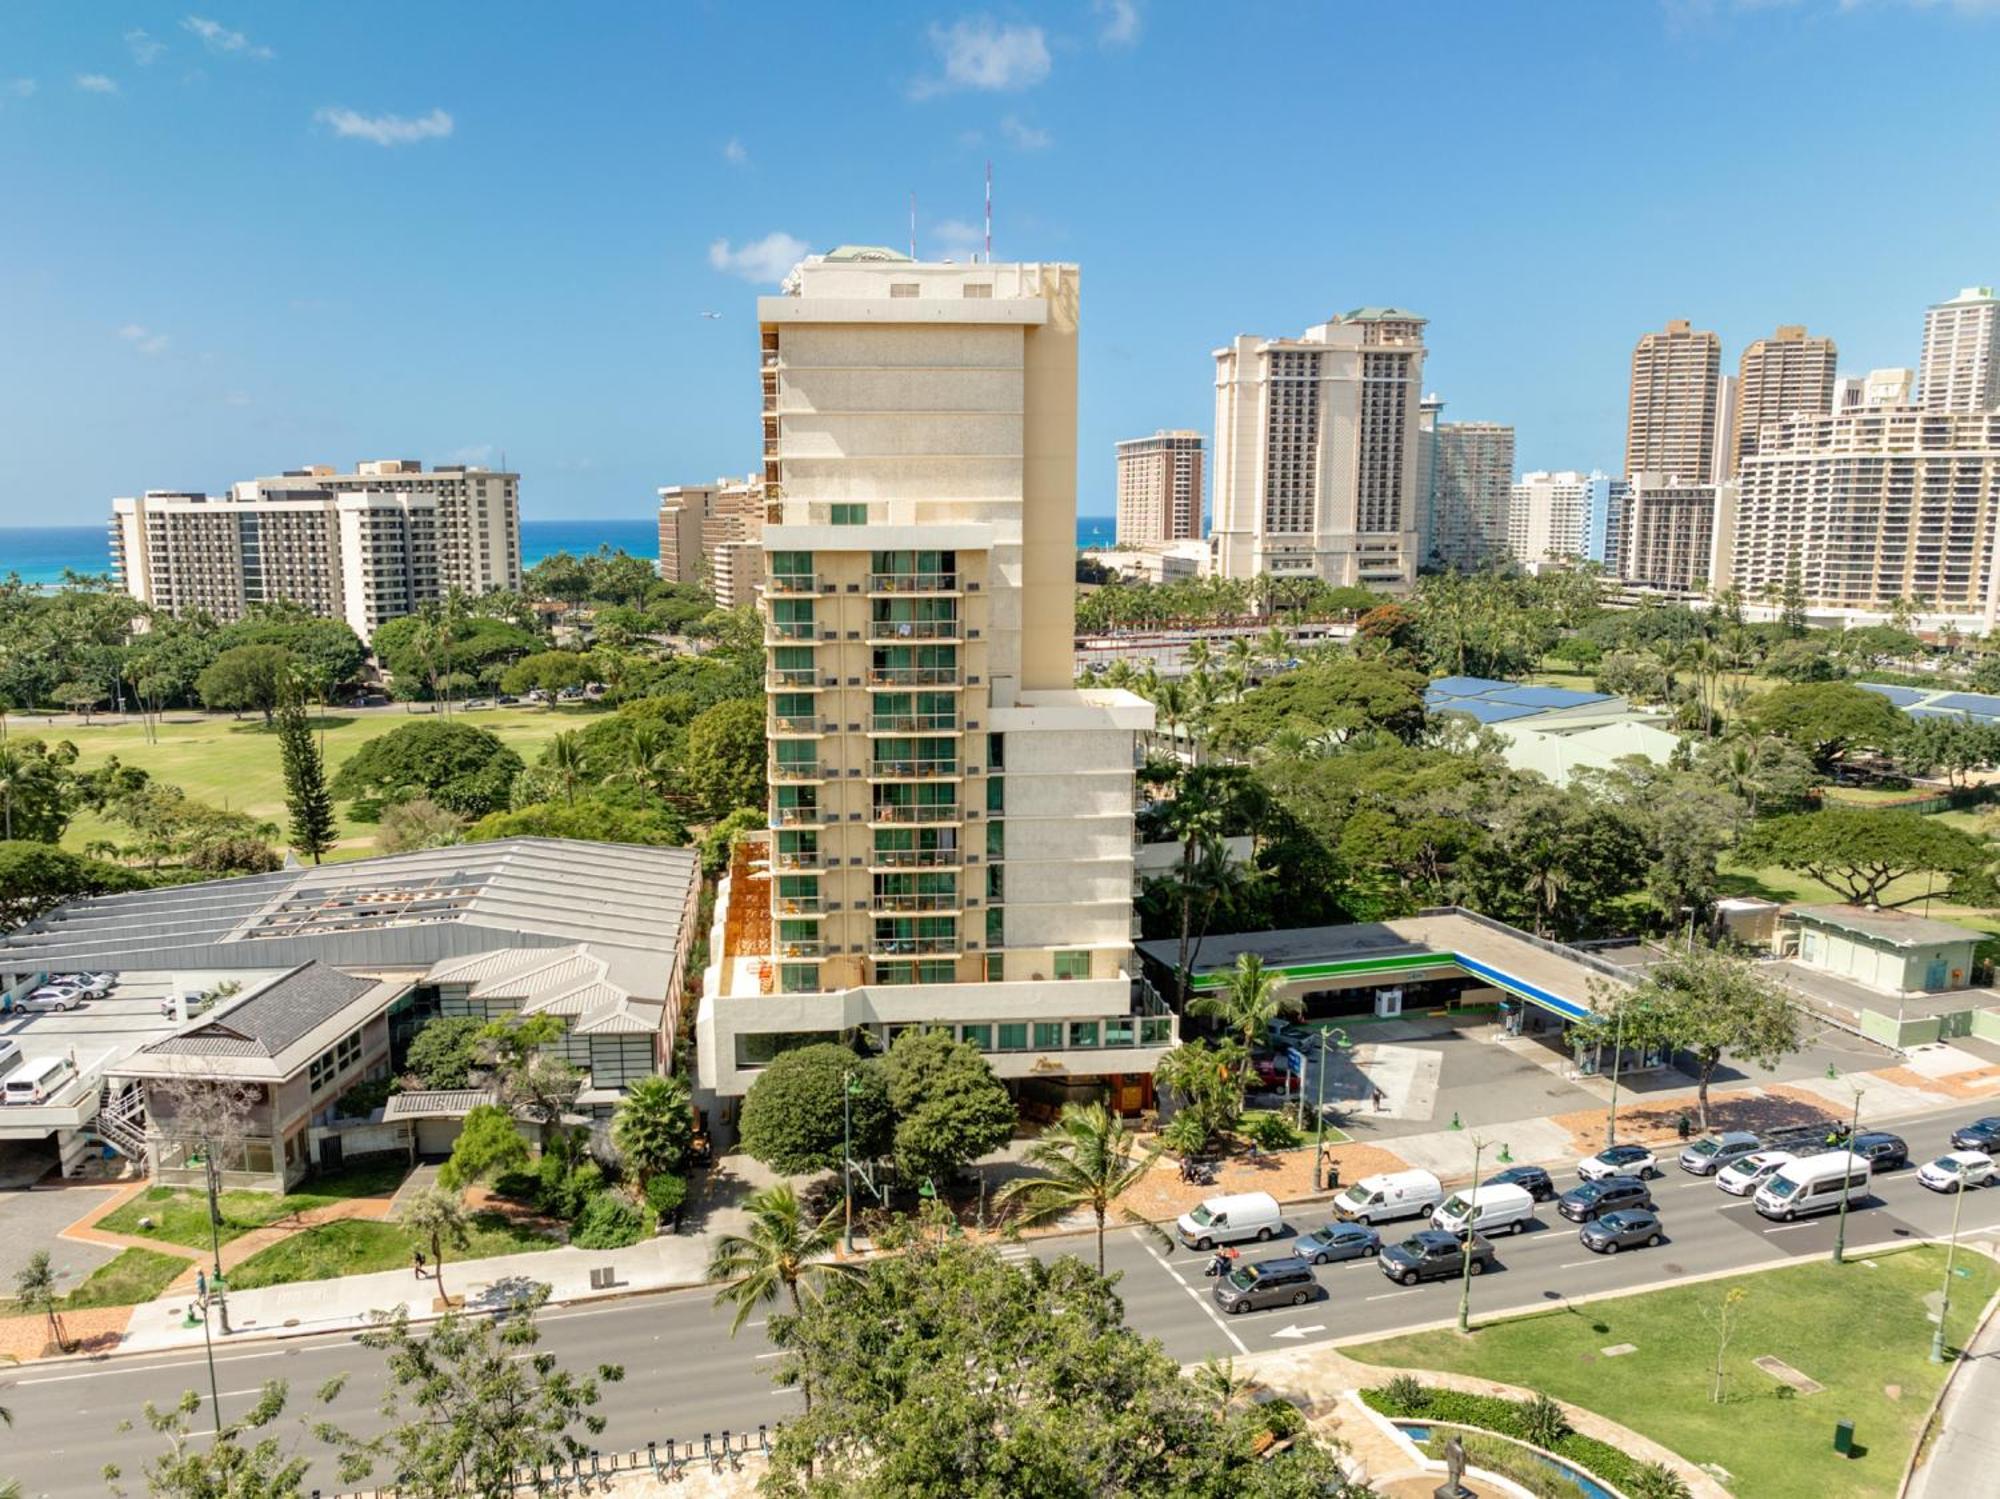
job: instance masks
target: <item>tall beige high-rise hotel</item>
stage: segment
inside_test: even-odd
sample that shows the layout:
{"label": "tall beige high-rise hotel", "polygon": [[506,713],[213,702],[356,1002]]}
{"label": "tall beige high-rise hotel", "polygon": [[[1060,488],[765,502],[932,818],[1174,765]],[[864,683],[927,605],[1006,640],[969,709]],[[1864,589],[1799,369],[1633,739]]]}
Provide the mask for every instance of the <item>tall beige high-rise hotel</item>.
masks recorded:
{"label": "tall beige high-rise hotel", "polygon": [[697,1027],[698,1079],[726,1113],[770,1059],[789,1047],[864,1030],[883,1043],[911,1024],[944,1025],[983,1050],[1010,1085],[1054,1093],[1107,1081],[1116,1102],[1143,1102],[1154,1064],[1174,1042],[1174,1019],[1138,978],[1131,948],[1135,734],[1153,724],[1152,706],[1130,693],[1073,687],[1078,271],[1072,264],[917,263],[892,250],[847,246],[797,266],[779,296],[759,298],[765,450],[769,826],[725,885]]}
{"label": "tall beige high-rise hotel", "polygon": [[1687,319],[1674,319],[1661,331],[1644,334],[1633,351],[1624,475],[1652,471],[1691,483],[1708,483],[1714,470],[1720,372],[1720,337],[1712,331],[1694,330]]}
{"label": "tall beige high-rise hotel", "polygon": [[1336,317],[1291,340],[1242,335],[1217,352],[1212,555],[1222,577],[1249,578],[1266,573],[1390,589],[1407,588],[1415,581],[1423,494],[1419,432],[1425,318],[1401,308],[1367,307]]}
{"label": "tall beige high-rise hotel", "polygon": [[1203,487],[1203,438],[1199,432],[1183,429],[1157,431],[1152,437],[1120,441],[1116,446],[1116,540],[1123,545],[1143,546],[1201,538],[1202,531]]}
{"label": "tall beige high-rise hotel", "polygon": [[1758,435],[1765,425],[1796,414],[1823,414],[1831,411],[1837,374],[1837,347],[1830,337],[1811,337],[1802,325],[1780,325],[1772,336],[1751,342],[1741,356],[1728,438],[1728,477],[1738,474],[1746,457],[1757,450]]}

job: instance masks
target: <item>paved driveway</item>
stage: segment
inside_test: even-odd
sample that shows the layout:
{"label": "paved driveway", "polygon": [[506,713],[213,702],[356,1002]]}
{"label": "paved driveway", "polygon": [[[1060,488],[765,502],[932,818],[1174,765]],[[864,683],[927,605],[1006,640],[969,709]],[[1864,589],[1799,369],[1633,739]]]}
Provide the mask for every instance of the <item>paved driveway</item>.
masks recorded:
{"label": "paved driveway", "polygon": [[69,1291],[121,1251],[115,1246],[79,1242],[58,1238],[59,1231],[96,1209],[122,1188],[111,1186],[66,1186],[0,1195],[0,1294],[10,1294],[16,1272],[23,1268],[36,1250],[48,1249],[62,1290]]}

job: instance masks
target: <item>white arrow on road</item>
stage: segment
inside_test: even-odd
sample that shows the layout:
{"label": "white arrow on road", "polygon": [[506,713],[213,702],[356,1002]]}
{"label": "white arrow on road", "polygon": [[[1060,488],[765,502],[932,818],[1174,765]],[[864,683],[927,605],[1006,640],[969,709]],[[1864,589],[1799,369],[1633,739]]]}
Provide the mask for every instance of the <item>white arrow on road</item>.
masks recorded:
{"label": "white arrow on road", "polygon": [[1287,1339],[1302,1339],[1308,1334],[1326,1330],[1325,1324],[1315,1324],[1303,1327],[1293,1324],[1274,1333],[1274,1338]]}

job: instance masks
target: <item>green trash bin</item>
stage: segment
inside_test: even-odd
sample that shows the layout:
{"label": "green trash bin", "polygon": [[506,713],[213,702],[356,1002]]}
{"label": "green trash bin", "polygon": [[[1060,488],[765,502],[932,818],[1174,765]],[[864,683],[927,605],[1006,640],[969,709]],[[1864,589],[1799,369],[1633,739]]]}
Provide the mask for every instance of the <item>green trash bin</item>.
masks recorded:
{"label": "green trash bin", "polygon": [[1851,1456],[1854,1443],[1854,1423],[1850,1420],[1841,1420],[1836,1423],[1833,1446],[1835,1451],[1844,1456]]}

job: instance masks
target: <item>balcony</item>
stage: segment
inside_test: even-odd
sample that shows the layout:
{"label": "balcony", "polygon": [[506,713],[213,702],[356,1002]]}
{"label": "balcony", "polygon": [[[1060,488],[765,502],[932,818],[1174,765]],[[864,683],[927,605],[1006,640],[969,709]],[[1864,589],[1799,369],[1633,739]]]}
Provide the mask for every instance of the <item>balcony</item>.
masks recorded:
{"label": "balcony", "polygon": [[869,857],[870,867],[878,869],[921,869],[956,868],[964,862],[962,852],[956,848],[939,849],[873,850]]}
{"label": "balcony", "polygon": [[834,861],[832,856],[824,855],[817,851],[808,852],[796,851],[778,851],[772,855],[771,861],[774,868],[785,871],[811,871],[830,866]]}
{"label": "balcony", "polygon": [[799,762],[771,762],[767,764],[768,780],[786,782],[810,782],[825,779],[821,765],[815,760]]}
{"label": "balcony", "polygon": [[817,689],[817,672],[812,668],[773,668],[766,672],[766,687]]}
{"label": "balcony", "polygon": [[767,591],[776,594],[817,594],[828,590],[826,580],[812,574],[770,574],[766,580]]}
{"label": "balcony", "polygon": [[822,899],[818,896],[778,896],[775,901],[776,909],[780,916],[805,915],[817,915],[822,913]]}
{"label": "balcony", "polygon": [[766,641],[811,642],[817,639],[818,624],[814,621],[783,621],[771,620],[766,623]]}
{"label": "balcony", "polygon": [[913,913],[955,913],[961,908],[957,894],[926,893],[922,894],[874,895],[871,901],[871,909],[879,912],[904,914]]}
{"label": "balcony", "polygon": [[871,686],[957,687],[962,684],[960,669],[955,666],[911,666],[871,668],[867,680]]}
{"label": "balcony", "polygon": [[959,951],[959,940],[954,936],[891,939],[876,938],[871,945],[871,957],[901,957],[942,954],[957,955]]}
{"label": "balcony", "polygon": [[816,807],[777,807],[770,812],[773,827],[817,827],[822,819],[822,812]]}
{"label": "balcony", "polygon": [[874,823],[904,825],[958,823],[961,819],[960,809],[955,805],[926,805],[877,805],[870,810],[870,821]]}
{"label": "balcony", "polygon": [[820,732],[819,719],[813,715],[787,715],[774,717],[771,721],[772,732],[784,734],[816,734]]}
{"label": "balcony", "polygon": [[954,712],[926,714],[876,714],[871,718],[870,733],[903,734],[945,732],[956,732],[959,724],[958,715]]}
{"label": "balcony", "polygon": [[960,591],[958,575],[954,572],[934,572],[930,573],[869,573],[867,586],[870,594],[952,594]]}
{"label": "balcony", "polygon": [[822,957],[826,944],[817,939],[782,941],[777,942],[778,955],[783,958],[817,958]]}
{"label": "balcony", "polygon": [[920,780],[956,778],[959,773],[958,762],[954,759],[937,760],[891,759],[877,759],[870,763],[867,774],[871,780]]}
{"label": "balcony", "polygon": [[870,620],[867,631],[867,639],[875,643],[897,643],[915,641],[956,641],[961,638],[962,622],[956,619],[943,620],[910,620],[906,621]]}

